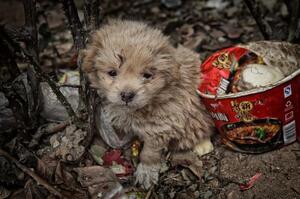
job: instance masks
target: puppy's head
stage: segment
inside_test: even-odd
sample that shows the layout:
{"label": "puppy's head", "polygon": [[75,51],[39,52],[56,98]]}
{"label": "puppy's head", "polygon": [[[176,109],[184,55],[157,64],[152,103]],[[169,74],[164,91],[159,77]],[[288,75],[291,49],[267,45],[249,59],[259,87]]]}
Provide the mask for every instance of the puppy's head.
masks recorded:
{"label": "puppy's head", "polygon": [[92,36],[92,40],[90,44],[83,53],[83,69],[88,75],[92,87],[96,88],[106,99],[110,103],[131,108],[140,108],[150,103],[153,98],[159,94],[162,90],[167,89],[168,85],[176,80],[179,74],[179,66],[173,56],[174,48],[170,45],[167,37],[163,36],[159,30],[151,28],[142,23],[129,21],[113,21],[104,26]]}

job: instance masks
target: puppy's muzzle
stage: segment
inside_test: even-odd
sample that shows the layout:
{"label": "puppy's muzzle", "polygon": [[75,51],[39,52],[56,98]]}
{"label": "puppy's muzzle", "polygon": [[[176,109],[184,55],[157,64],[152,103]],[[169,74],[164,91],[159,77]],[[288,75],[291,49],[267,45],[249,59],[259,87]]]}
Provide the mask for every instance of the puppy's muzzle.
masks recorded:
{"label": "puppy's muzzle", "polygon": [[135,97],[135,93],[133,92],[121,92],[120,94],[122,101],[126,102],[127,103],[131,102],[134,98]]}

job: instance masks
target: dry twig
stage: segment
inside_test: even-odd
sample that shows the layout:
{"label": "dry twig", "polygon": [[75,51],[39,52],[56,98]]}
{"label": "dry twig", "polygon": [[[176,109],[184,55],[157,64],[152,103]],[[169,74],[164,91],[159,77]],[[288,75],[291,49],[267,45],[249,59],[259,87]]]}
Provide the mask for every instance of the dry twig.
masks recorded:
{"label": "dry twig", "polygon": [[69,27],[71,31],[73,37],[75,48],[78,50],[82,49],[85,47],[85,43],[86,35],[85,30],[84,30],[79,18],[77,9],[75,4],[73,0],[61,0],[61,3],[62,1],[64,11],[69,23]]}
{"label": "dry twig", "polygon": [[25,28],[28,32],[30,37],[30,39],[26,41],[27,48],[31,55],[35,57],[36,60],[39,60],[38,53],[38,36],[36,24],[36,0],[23,0],[23,4],[25,13]]}
{"label": "dry twig", "polygon": [[300,41],[300,23],[299,25],[300,19],[300,4],[299,0],[285,0],[285,3],[288,9],[289,13],[289,17],[288,36],[287,41],[292,42],[296,42],[296,43]]}
{"label": "dry twig", "polygon": [[31,170],[25,166],[21,164],[13,157],[5,151],[0,148],[0,155],[5,157],[11,161],[19,168],[25,173],[33,178],[36,182],[44,187],[51,193],[60,198],[66,198],[66,197],[51,185],[46,181]]}
{"label": "dry twig", "polygon": [[[79,111],[85,110],[88,114],[88,130],[87,128],[88,135],[86,141],[86,147],[91,142],[94,132],[95,127],[94,126],[94,107],[96,103],[96,96],[94,91],[89,88],[87,82],[86,78],[83,73],[81,66],[81,56],[78,59],[78,64],[80,76],[80,85],[79,90],[80,98],[79,107]],[[87,36],[85,31],[79,18],[77,9],[73,0],[61,0],[65,12],[66,18],[67,16],[69,22],[69,26],[73,36],[74,43],[79,55],[80,50],[84,48]],[[99,0],[85,0],[84,10],[86,26],[89,32],[98,27],[100,22],[99,17]]]}
{"label": "dry twig", "polygon": [[268,40],[272,38],[273,36],[273,32],[271,27],[267,21],[265,20],[264,19],[263,13],[259,4],[256,0],[244,0],[244,1],[248,8],[251,14],[255,20],[264,38],[264,39]]}
{"label": "dry twig", "polygon": [[[82,24],[79,18],[77,9],[75,4],[73,0],[61,0],[65,14],[68,20],[70,29],[73,37],[74,43],[76,50],[79,55],[79,51],[85,47],[86,37],[86,32],[83,28]],[[87,104],[87,100],[86,81],[82,71],[81,67],[80,58],[78,62],[80,78],[80,83],[81,87],[79,89],[79,93],[80,97],[79,106],[78,108],[80,112],[85,112],[86,109],[88,105]]]}
{"label": "dry twig", "polygon": [[99,0],[85,0],[84,3],[84,15],[86,27],[88,32],[90,32],[98,28],[101,22],[100,12],[99,5]]}
{"label": "dry twig", "polygon": [[77,116],[70,104],[65,97],[61,92],[56,84],[54,80],[51,79],[48,75],[43,72],[38,62],[35,58],[35,57],[30,54],[27,50],[22,48],[19,44],[15,43],[6,33],[6,32],[3,27],[0,27],[0,33],[5,37],[3,38],[7,44],[11,46],[11,49],[13,49],[22,53],[27,58],[34,68],[35,72],[36,72],[37,76],[41,78],[47,82],[53,91],[56,95],[58,99],[66,109],[72,121],[80,126],[78,117]]}

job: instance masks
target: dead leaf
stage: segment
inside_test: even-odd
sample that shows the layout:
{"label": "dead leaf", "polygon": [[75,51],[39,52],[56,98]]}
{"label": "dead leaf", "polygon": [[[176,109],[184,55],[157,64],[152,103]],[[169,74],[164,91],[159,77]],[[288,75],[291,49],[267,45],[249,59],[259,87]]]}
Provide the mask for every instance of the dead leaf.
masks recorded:
{"label": "dead leaf", "polygon": [[4,187],[0,185],[0,197],[1,199],[5,199],[5,198],[9,197],[10,193],[11,195],[11,190],[9,190]]}
{"label": "dead leaf", "polygon": [[123,193],[122,190],[123,190],[122,186],[118,181],[118,180],[115,175],[114,175],[110,169],[99,166],[90,166],[92,167],[75,168],[74,171],[78,173],[78,180],[82,186],[88,188],[89,195],[93,198],[111,198],[116,197],[116,198],[120,197]]}
{"label": "dead leaf", "polygon": [[240,38],[242,34],[245,31],[242,28],[233,26],[234,25],[227,24],[220,27],[223,31],[225,31],[228,38],[232,39],[236,39]]}
{"label": "dead leaf", "polygon": [[57,166],[55,170],[55,174],[54,179],[56,180],[54,180],[56,184],[60,184],[62,183],[66,185],[69,185],[70,186],[75,184],[75,180],[71,173],[68,172],[64,167],[62,162],[60,161],[59,161]]}
{"label": "dead leaf", "polygon": [[53,135],[50,139],[50,143],[52,147],[52,151],[54,152],[55,156],[67,161],[75,161],[79,159],[83,154],[85,152],[85,148],[81,143],[85,138],[87,134],[86,131],[79,129],[74,125],[71,125],[67,127],[63,133]]}
{"label": "dead leaf", "polygon": [[11,194],[10,199],[25,199],[25,190],[24,189],[20,189]]}
{"label": "dead leaf", "polygon": [[37,158],[37,165],[36,170],[37,174],[45,179],[46,179],[50,182],[52,182],[53,177],[55,169],[58,163],[57,160],[53,159],[46,155],[45,154],[42,158],[42,159]]}
{"label": "dead leaf", "polygon": [[106,151],[106,150],[103,146],[99,145],[93,145],[91,146],[89,151],[96,163],[100,165],[103,165],[103,161],[102,157]]}
{"label": "dead leaf", "polygon": [[203,170],[202,169],[203,165],[202,161],[199,158],[195,153],[191,152],[182,152],[180,153],[172,154],[171,161],[172,166],[180,165],[189,169],[193,172],[194,176],[195,174],[200,180],[203,172]]}
{"label": "dead leaf", "polygon": [[24,187],[25,193],[25,198],[28,199],[43,199],[47,197],[47,195],[49,195],[48,191],[42,186],[36,184],[36,182],[30,179],[30,180],[27,181]]}

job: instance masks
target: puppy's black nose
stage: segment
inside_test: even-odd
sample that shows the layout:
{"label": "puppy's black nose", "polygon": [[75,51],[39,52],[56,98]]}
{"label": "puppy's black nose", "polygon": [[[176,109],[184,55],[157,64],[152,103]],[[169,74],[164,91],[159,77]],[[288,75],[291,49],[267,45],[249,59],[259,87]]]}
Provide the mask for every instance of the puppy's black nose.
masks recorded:
{"label": "puppy's black nose", "polygon": [[135,95],[135,93],[133,92],[122,92],[120,93],[122,101],[126,102],[127,103],[132,101]]}

